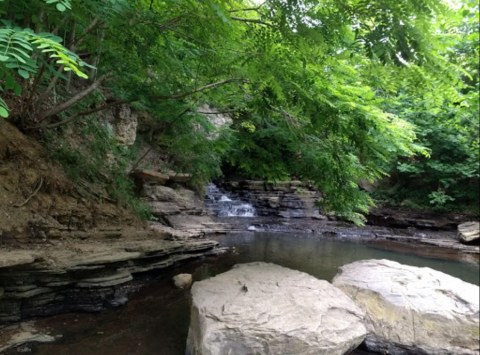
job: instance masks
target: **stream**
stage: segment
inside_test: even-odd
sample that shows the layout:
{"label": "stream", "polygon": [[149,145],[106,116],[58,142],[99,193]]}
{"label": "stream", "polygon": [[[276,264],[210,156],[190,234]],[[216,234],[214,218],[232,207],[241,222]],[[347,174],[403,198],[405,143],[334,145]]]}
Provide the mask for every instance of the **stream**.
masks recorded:
{"label": "stream", "polygon": [[[341,265],[361,259],[388,259],[415,266],[425,266],[433,268],[478,285],[480,276],[478,264],[449,259],[447,252],[444,256],[441,250],[434,251],[432,247],[413,245],[404,245],[400,246],[393,242],[377,244],[348,240],[341,240],[309,234],[243,232],[217,237],[222,246],[229,248],[227,252],[215,257],[206,257],[200,260],[159,273],[152,273],[142,276],[143,282],[148,281],[147,285],[140,288],[128,303],[122,307],[94,314],[65,314],[37,320],[38,328],[48,329],[52,335],[58,335],[56,343],[27,345],[7,353],[16,355],[20,350],[32,354],[79,355],[88,354],[117,355],[122,354],[151,355],[184,355],[189,322],[189,291],[176,289],[171,282],[171,276],[184,272],[192,273],[195,281],[207,278],[228,270],[236,263],[256,261],[265,261],[300,270],[322,279],[331,280]],[[355,354],[367,354],[356,350]]]}

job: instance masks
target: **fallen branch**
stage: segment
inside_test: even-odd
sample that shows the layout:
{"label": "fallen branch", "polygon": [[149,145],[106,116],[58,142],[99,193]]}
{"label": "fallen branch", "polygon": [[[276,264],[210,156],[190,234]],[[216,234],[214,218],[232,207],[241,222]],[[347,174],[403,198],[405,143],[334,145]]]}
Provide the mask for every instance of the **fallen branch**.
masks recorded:
{"label": "fallen branch", "polygon": [[133,173],[137,168],[146,156],[151,152],[153,148],[151,147],[149,147],[146,151],[133,165],[129,171],[127,175],[129,175]]}
{"label": "fallen branch", "polygon": [[39,181],[38,185],[34,191],[23,203],[19,204],[14,204],[13,206],[18,208],[21,207],[25,206],[30,200],[30,199],[36,195],[42,186],[43,184],[43,177],[40,177],[40,181]]}

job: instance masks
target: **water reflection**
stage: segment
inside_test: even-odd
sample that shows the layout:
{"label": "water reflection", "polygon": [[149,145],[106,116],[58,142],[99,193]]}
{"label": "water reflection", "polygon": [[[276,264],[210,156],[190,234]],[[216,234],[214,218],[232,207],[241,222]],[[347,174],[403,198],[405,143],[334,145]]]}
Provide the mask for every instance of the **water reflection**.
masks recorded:
{"label": "water reflection", "polygon": [[[366,259],[388,259],[412,266],[429,267],[444,272],[468,282],[479,285],[480,281],[479,267],[475,264],[452,260],[447,260],[431,257],[424,257],[409,253],[386,250],[384,245],[382,248],[354,241],[323,238],[317,236],[297,234],[299,235],[276,233],[240,233],[226,236],[221,239],[221,245],[234,248],[234,252],[223,257],[223,265],[221,260],[218,265],[212,265],[213,270],[209,274],[215,274],[236,263],[256,261],[265,261],[274,263],[294,269],[306,272],[321,279],[331,280],[340,266],[354,261]],[[411,251],[420,247],[411,245]],[[422,247],[427,249],[433,247]]]}

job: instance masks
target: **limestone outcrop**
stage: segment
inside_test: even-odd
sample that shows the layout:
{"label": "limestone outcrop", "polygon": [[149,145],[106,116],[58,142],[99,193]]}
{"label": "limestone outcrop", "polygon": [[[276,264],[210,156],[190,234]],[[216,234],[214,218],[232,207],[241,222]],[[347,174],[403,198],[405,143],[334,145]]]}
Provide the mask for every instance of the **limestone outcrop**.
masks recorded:
{"label": "limestone outcrop", "polygon": [[[151,208],[152,214],[159,223],[172,228],[177,231],[182,231],[188,234],[201,234],[216,233],[226,231],[228,227],[212,220],[209,212],[205,209],[203,200],[199,195],[184,185],[191,179],[191,175],[172,172],[161,172],[142,169],[138,169],[134,173],[137,183],[141,188],[141,195],[143,199]],[[155,224],[151,227],[155,228]]]}
{"label": "limestone outcrop", "polygon": [[459,224],[458,227],[458,236],[459,240],[463,243],[471,243],[479,240],[480,236],[480,223],[478,222],[464,222],[466,223]]}
{"label": "limestone outcrop", "polygon": [[278,182],[274,184],[262,181],[244,180],[239,181],[226,181],[217,185],[233,194],[233,196],[249,202],[255,207],[258,216],[271,216],[289,218],[326,218],[320,214],[318,208],[315,204],[321,199],[321,193],[309,184],[298,181]]}
{"label": "limestone outcrop", "polygon": [[216,241],[187,238],[180,240],[167,240],[173,239],[170,234],[152,234],[146,235],[144,231],[140,236],[131,235],[127,238],[119,236],[113,239],[101,240],[92,239],[87,243],[75,243],[68,239],[58,240],[46,248],[29,251],[23,250],[0,251],[0,325],[31,317],[73,311],[98,311],[105,308],[118,306],[128,301],[128,296],[136,289],[131,282],[135,274],[165,268],[181,261],[201,256],[213,250],[217,245]]}
{"label": "limestone outcrop", "polygon": [[192,287],[192,304],[191,321],[187,343],[187,353],[192,355],[295,354],[327,355],[344,354],[356,348],[364,339],[366,332],[363,322],[363,312],[342,292],[326,281],[317,279],[305,273],[266,263],[256,262],[236,265],[232,270],[209,279],[194,283]]}
{"label": "limestone outcrop", "polygon": [[471,354],[479,354],[479,287],[438,271],[428,268],[421,268],[404,265],[388,260],[364,260],[342,266],[332,283],[349,295],[366,313],[366,325],[369,331],[365,343],[370,350],[391,354],[430,354],[434,355]]}

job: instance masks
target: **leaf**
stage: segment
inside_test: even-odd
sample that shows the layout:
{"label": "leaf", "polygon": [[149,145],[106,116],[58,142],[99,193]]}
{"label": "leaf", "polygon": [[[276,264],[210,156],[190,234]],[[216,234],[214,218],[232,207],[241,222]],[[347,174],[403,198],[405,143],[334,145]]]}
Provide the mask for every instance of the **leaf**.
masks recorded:
{"label": "leaf", "polygon": [[0,61],[3,62],[7,61],[9,58],[8,56],[0,55]]}
{"label": "leaf", "polygon": [[9,112],[8,111],[5,107],[1,106],[0,107],[0,116],[4,118],[7,118],[9,116]]}
{"label": "leaf", "polygon": [[19,68],[18,73],[19,75],[25,79],[28,79],[29,78],[29,74],[26,70],[20,69]]}
{"label": "leaf", "polygon": [[16,82],[14,88],[13,86],[13,90],[15,94],[15,95],[20,96],[22,92],[22,86],[17,84]]}
{"label": "leaf", "polygon": [[56,7],[58,11],[63,12],[67,9],[66,8],[65,5],[61,4],[62,3],[57,3]]}

